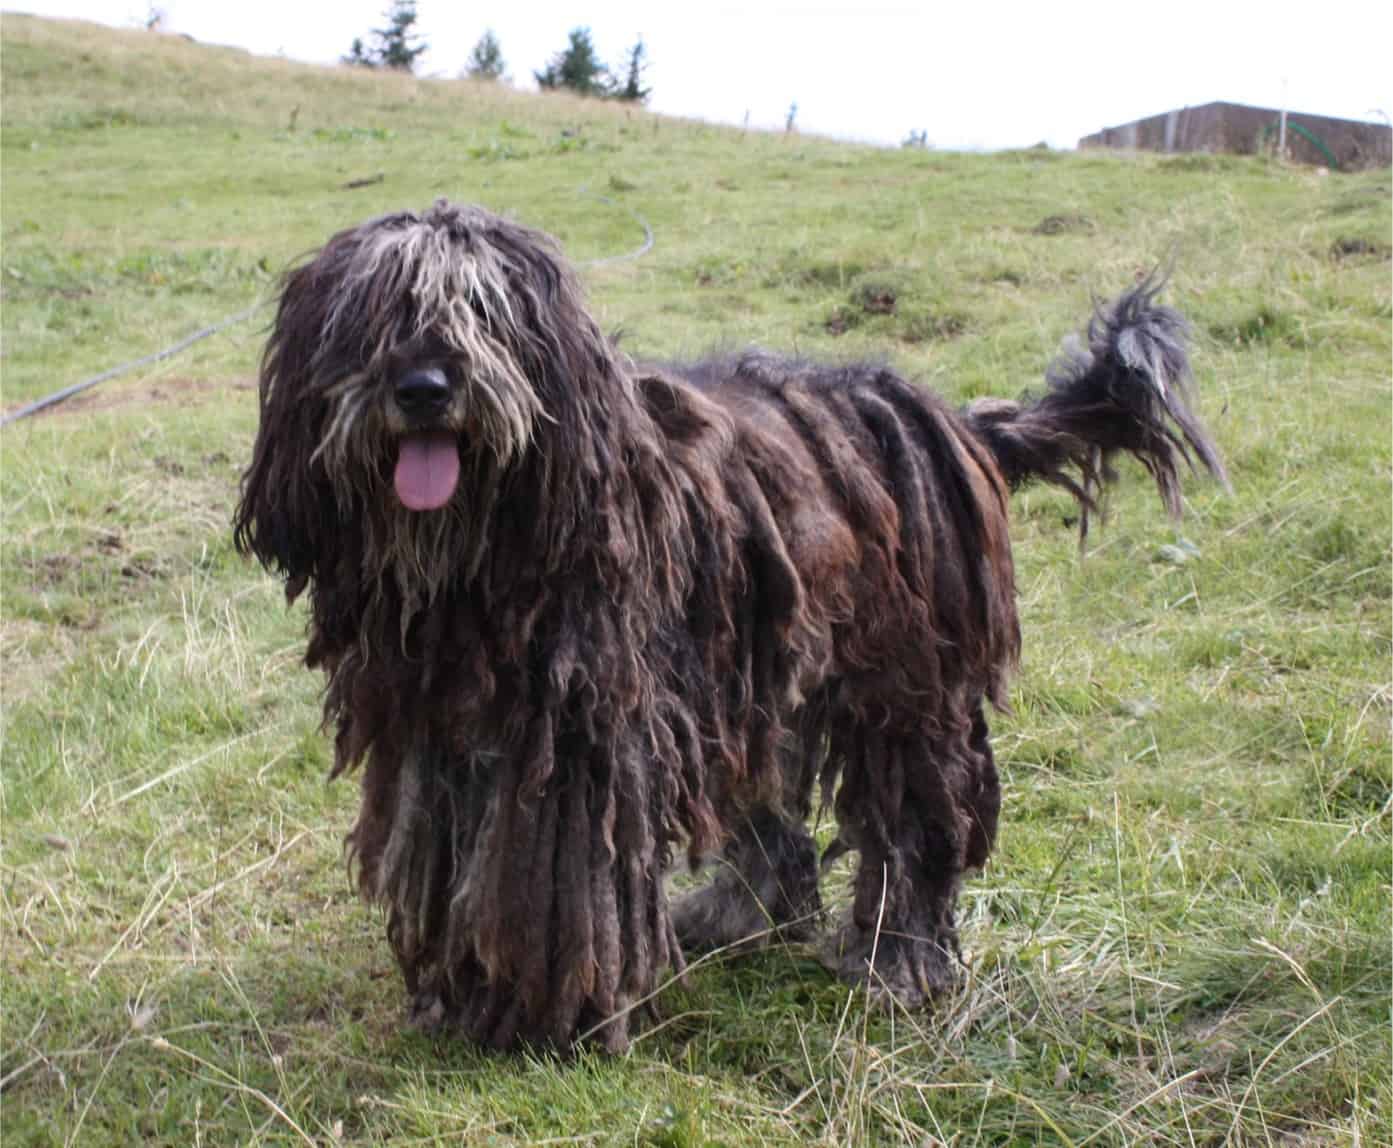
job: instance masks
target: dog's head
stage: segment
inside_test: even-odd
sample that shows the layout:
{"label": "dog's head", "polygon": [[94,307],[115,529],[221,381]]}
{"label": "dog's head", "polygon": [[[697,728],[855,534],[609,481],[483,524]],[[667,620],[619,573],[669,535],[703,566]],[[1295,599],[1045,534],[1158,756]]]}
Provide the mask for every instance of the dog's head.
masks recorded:
{"label": "dog's head", "polygon": [[[236,543],[285,575],[292,595],[319,574],[344,520],[373,519],[378,549],[394,546],[390,534],[440,538],[448,520],[480,521],[476,498],[497,488],[499,478],[537,450],[539,437],[572,421],[590,380],[612,376],[614,353],[587,312],[575,279],[550,238],[477,208],[441,201],[426,212],[388,215],[336,234],[311,260],[287,274],[260,372],[260,428],[236,518]],[[428,524],[402,520],[436,517]]]}

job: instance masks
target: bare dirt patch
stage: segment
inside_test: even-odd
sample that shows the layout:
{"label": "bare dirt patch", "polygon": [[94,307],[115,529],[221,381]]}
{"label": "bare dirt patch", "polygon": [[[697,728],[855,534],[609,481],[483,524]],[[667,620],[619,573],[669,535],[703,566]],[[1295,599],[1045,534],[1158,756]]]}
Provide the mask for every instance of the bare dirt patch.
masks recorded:
{"label": "bare dirt patch", "polygon": [[[207,402],[226,392],[242,392],[256,390],[256,379],[250,376],[231,379],[210,380],[176,376],[123,387],[95,388],[40,411],[31,417],[42,418],[106,411],[139,404],[160,404],[174,402]],[[26,405],[31,400],[5,404],[3,414],[8,415]]]}
{"label": "bare dirt patch", "polygon": [[1032,230],[1035,235],[1091,234],[1097,229],[1093,220],[1087,216],[1076,213],[1064,213],[1045,216]]}

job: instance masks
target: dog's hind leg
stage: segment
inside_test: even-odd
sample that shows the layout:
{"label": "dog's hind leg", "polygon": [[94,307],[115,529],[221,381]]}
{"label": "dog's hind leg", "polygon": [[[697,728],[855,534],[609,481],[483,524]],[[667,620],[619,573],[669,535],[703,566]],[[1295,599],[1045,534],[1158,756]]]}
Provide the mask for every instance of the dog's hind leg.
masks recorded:
{"label": "dog's hind leg", "polygon": [[767,806],[758,806],[742,817],[724,851],[712,881],[678,901],[672,911],[674,927],[683,948],[694,953],[732,945],[758,946],[775,938],[798,940],[809,938],[820,912],[816,844],[802,824]]}
{"label": "dog's hind leg", "polygon": [[966,869],[982,865],[991,846],[1000,799],[997,777],[979,705],[970,729],[953,736],[914,735],[862,729],[851,738],[836,806],[844,840],[861,851],[849,921],[833,936],[826,958],[835,970],[846,979],[866,981],[872,996],[891,997],[910,1008],[954,987],[961,962],[954,913],[957,894]]}

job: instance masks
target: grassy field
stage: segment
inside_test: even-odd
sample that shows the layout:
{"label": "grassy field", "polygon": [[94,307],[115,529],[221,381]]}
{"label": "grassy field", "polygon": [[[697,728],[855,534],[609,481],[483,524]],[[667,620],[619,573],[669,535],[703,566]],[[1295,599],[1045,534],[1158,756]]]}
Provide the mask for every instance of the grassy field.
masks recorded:
{"label": "grassy field", "polygon": [[352,781],[324,785],[329,748],[318,728],[318,679],[299,665],[305,616],[231,549],[228,522],[255,424],[254,379],[263,317],[1,433],[3,704],[0,1105],[4,1144],[630,1145],[1381,1144],[1390,1143],[1390,174],[1299,171],[1253,159],[878,150],[678,122],[610,106],[455,83],[315,69],[170,39],[6,16],[3,21],[3,402],[6,408],[153,349],[268,296],[279,270],[344,224],[443,195],[480,202],[559,235],[575,260],[598,260],[639,246],[638,210],[657,237],[649,256],[584,272],[598,314],[637,353],[670,355],[750,342],[834,357],[877,355],[954,398],[1020,392],[1099,295],[1160,260],[1175,263],[1169,298],[1195,320],[1202,409],[1231,467],[1234,494],[1196,481],[1178,533],[1134,468],[1082,561],[1063,497],[1027,491],[1013,507],[1026,654],[1009,713],[995,721],[1007,795],[999,852],[962,901],[970,977],[931,1014],[876,1016],[801,948],[707,962],[661,997],[663,1020],[622,1057],[497,1057],[401,1031],[402,990],[377,917],[349,891],[340,847],[357,797]]}

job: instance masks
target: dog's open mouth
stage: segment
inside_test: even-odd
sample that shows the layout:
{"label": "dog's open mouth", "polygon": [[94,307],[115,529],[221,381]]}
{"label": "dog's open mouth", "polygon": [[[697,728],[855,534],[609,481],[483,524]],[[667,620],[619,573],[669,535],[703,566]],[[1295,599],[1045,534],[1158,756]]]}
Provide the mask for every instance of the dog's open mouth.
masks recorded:
{"label": "dog's open mouth", "polygon": [[394,474],[394,487],[402,505],[413,511],[433,510],[444,506],[453,494],[459,479],[460,463],[457,437],[448,431],[412,432],[401,438]]}

